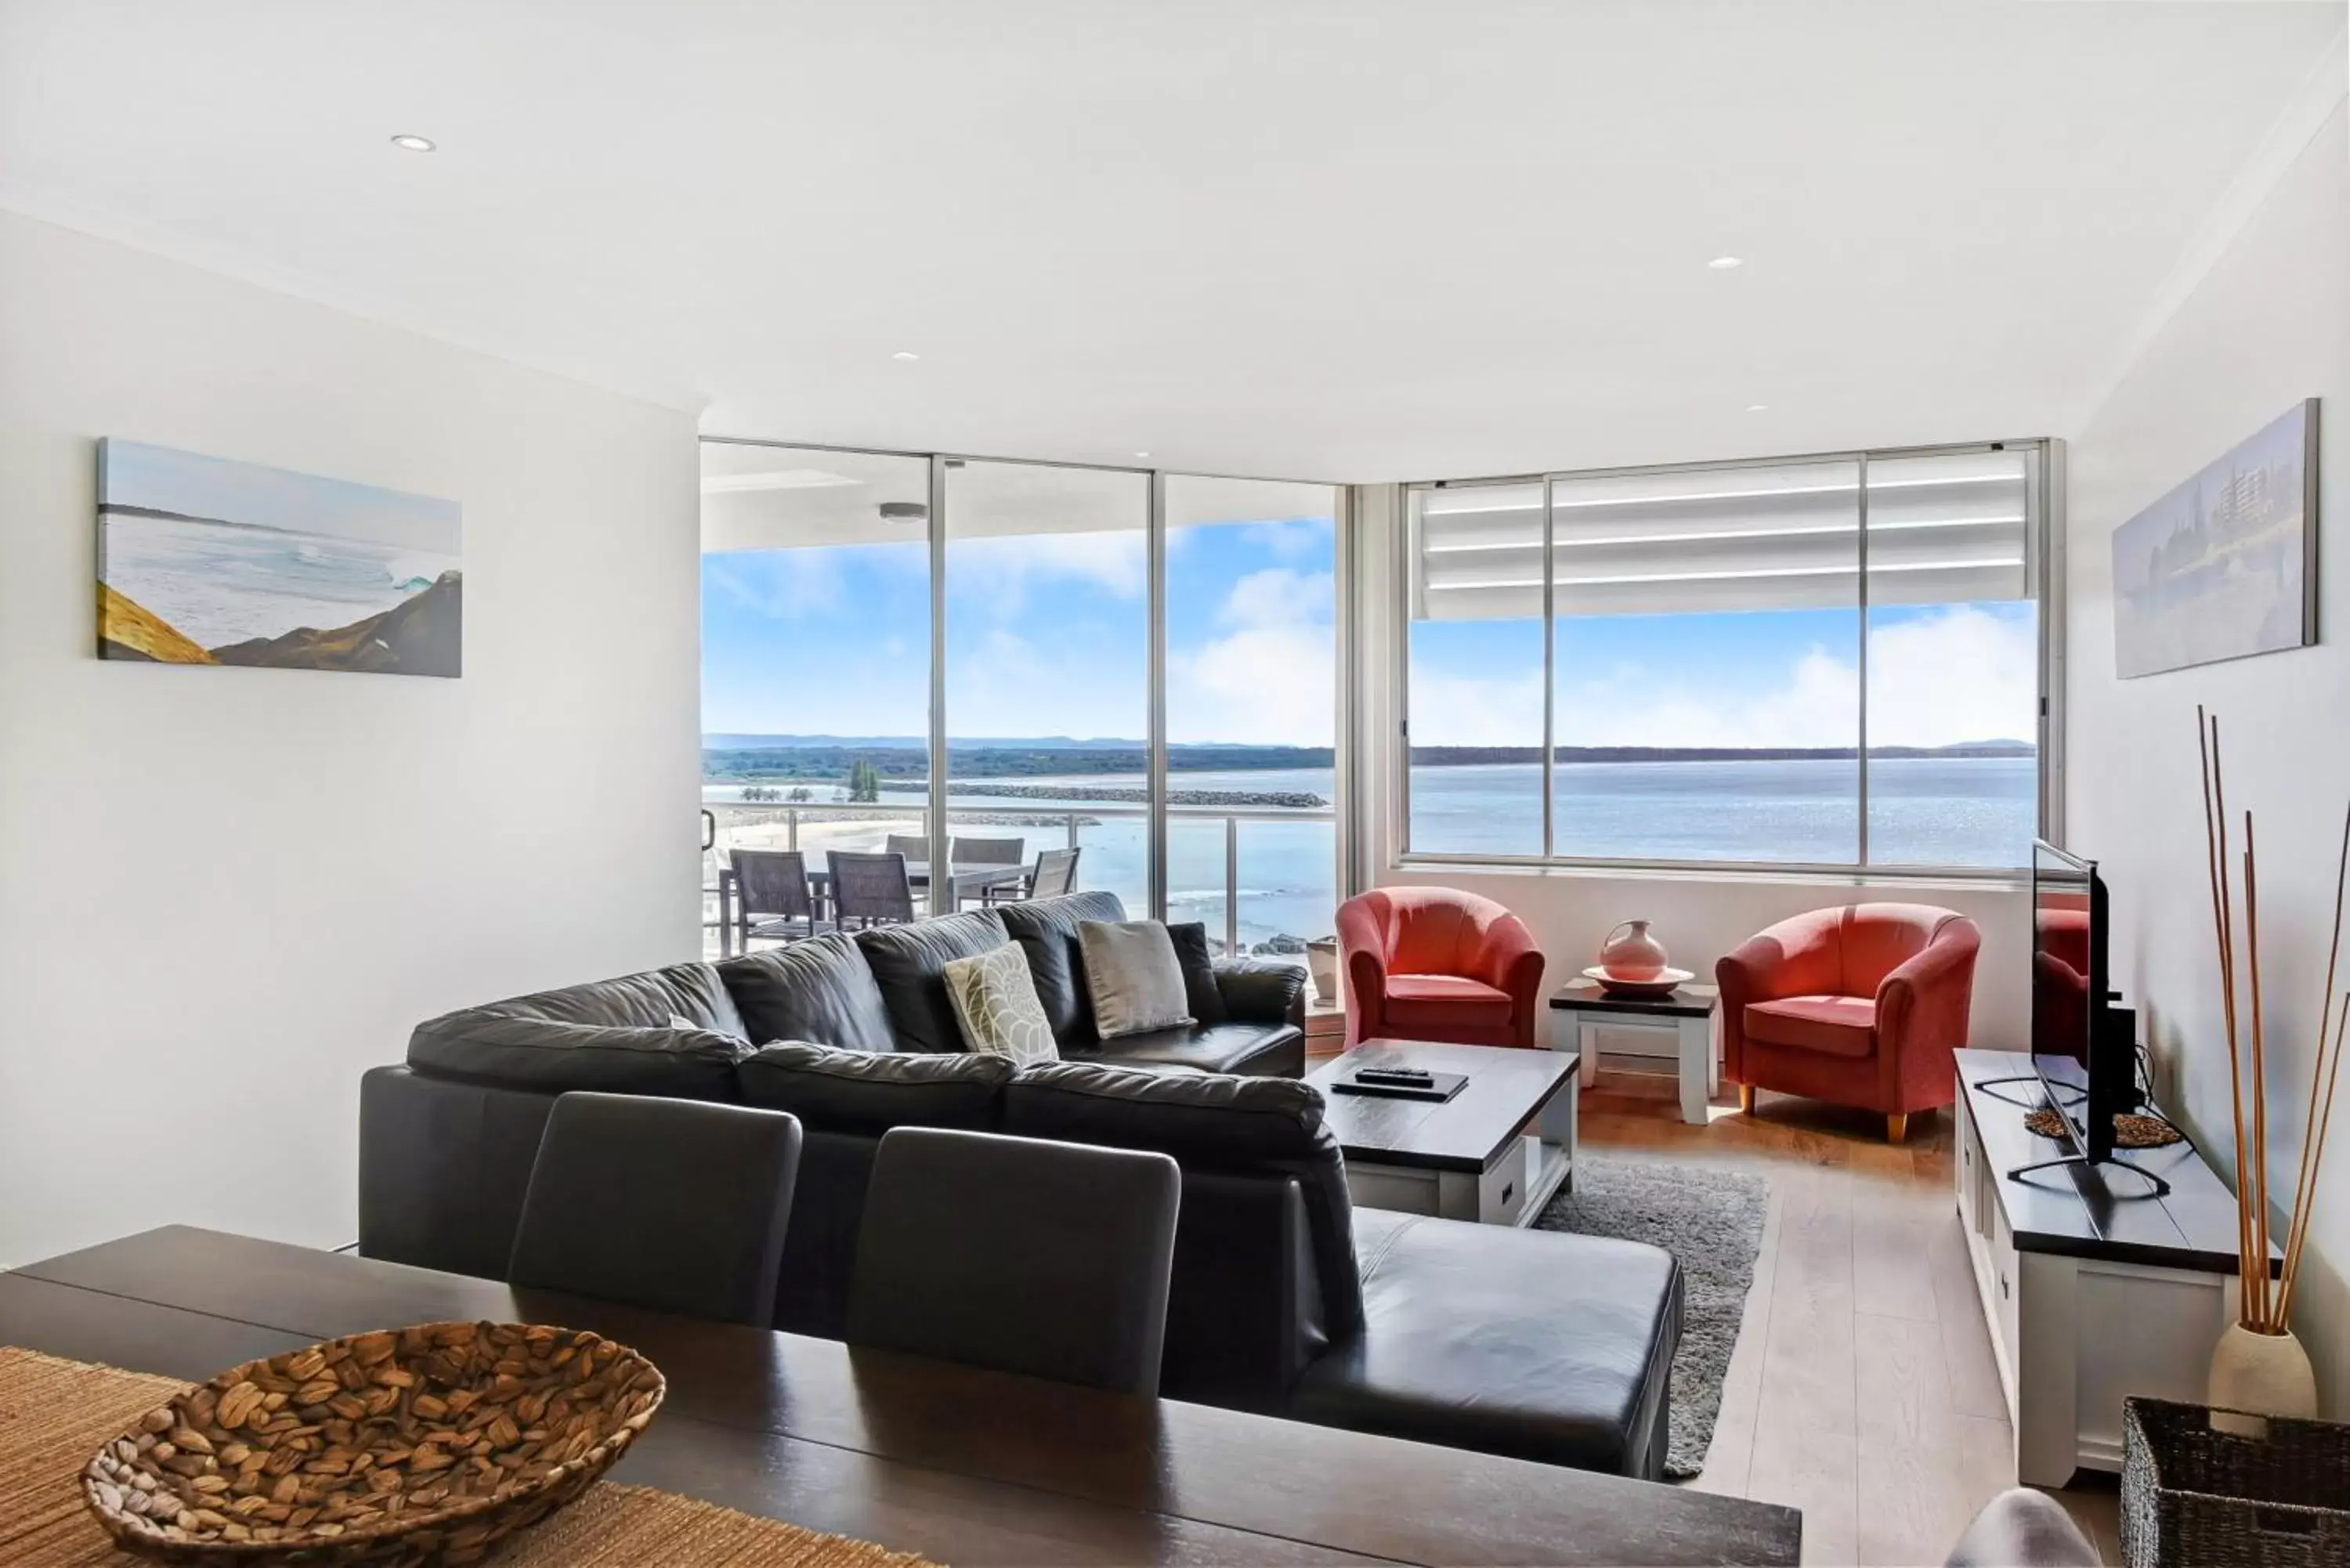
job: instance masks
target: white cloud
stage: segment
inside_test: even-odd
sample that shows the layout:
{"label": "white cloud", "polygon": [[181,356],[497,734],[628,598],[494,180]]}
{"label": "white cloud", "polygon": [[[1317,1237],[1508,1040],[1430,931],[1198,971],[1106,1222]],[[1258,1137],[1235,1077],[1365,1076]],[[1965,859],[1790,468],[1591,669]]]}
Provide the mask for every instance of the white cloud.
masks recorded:
{"label": "white cloud", "polygon": [[1003,627],[988,628],[969,649],[959,648],[947,666],[947,711],[952,737],[1003,738],[1058,735],[1080,739],[1140,739],[1148,729],[1147,702],[1139,639],[1130,679],[1113,670],[1089,668],[1074,679],[1067,659]]}
{"label": "white cloud", "polygon": [[1171,741],[1307,745],[1331,745],[1336,729],[1332,575],[1274,567],[1249,574],[1235,581],[1215,618],[1229,632],[1187,649],[1170,649],[1168,673],[1169,733]]}
{"label": "white cloud", "polygon": [[[1859,675],[1854,658],[1814,645],[1754,696],[1666,680],[1637,665],[1617,665],[1601,677],[1577,681],[1563,668],[1555,740],[1562,745],[1835,747],[1855,745]],[[1871,745],[1936,746],[1997,739],[2029,740],[2036,733],[2038,649],[2032,621],[1994,616],[1971,607],[1952,605],[1925,618],[1877,629],[1869,649]],[[1414,670],[1409,696],[1416,745],[1540,745],[1541,681],[1538,669],[1507,676],[1420,667]]]}
{"label": "white cloud", "polygon": [[1878,630],[1870,643],[1871,736],[1872,744],[1935,745],[1992,739],[2030,739],[2036,735],[2039,659],[2036,627],[2028,619],[2003,619],[1968,607],[1953,607],[1934,617]]}
{"label": "white cloud", "polygon": [[1326,519],[1298,519],[1284,521],[1271,521],[1243,525],[1243,541],[1282,560],[1296,560],[1318,555],[1326,557],[1330,551],[1333,534],[1331,523]]}
{"label": "white cloud", "polygon": [[708,554],[703,556],[703,573],[708,581],[748,608],[769,618],[785,619],[835,614],[844,607],[847,580],[837,553],[820,549],[761,549]]}
{"label": "white cloud", "polygon": [[974,607],[998,620],[1012,620],[1023,613],[1038,585],[1064,582],[1085,584],[1121,599],[1140,599],[1147,587],[1147,538],[1139,529],[1084,533],[1064,532],[964,537],[951,541],[947,582],[959,607]]}

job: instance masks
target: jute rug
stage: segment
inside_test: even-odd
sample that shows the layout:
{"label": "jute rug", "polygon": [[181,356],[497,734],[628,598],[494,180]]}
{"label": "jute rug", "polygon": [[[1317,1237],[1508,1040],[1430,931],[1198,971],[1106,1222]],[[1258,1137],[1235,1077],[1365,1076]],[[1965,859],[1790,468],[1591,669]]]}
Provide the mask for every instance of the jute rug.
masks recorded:
{"label": "jute rug", "polygon": [[[14,1568],[151,1568],[148,1561],[117,1550],[85,1507],[78,1479],[82,1469],[102,1443],[125,1431],[137,1417],[184,1386],[173,1380],[0,1346],[0,1563]],[[525,1535],[496,1558],[501,1568],[927,1568],[922,1558],[659,1491],[606,1481]]]}
{"label": "jute rug", "polygon": [[1682,1269],[1685,1293],[1682,1334],[1672,1366],[1667,1476],[1677,1480],[1700,1475],[1719,1413],[1722,1386],[1740,1330],[1764,1225],[1768,1188],[1759,1177],[1724,1169],[1627,1160],[1578,1151],[1574,1167],[1574,1191],[1556,1196],[1535,1221],[1537,1228],[1648,1242],[1672,1253]]}

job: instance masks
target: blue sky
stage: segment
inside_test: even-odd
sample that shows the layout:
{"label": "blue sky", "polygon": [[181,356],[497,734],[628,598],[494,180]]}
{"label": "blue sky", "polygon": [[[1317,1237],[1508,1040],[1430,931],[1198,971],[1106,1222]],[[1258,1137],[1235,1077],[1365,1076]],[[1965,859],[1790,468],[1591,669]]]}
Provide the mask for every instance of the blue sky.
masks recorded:
{"label": "blue sky", "polygon": [[[725,553],[703,558],[703,730],[710,732],[921,735],[927,728],[929,591],[925,545],[912,544]],[[1040,734],[1136,740],[1144,732],[1146,590],[1142,534],[1132,532],[958,538],[950,544],[947,656],[950,733],[959,739]],[[1804,611],[1575,618],[1560,621],[1557,737],[1562,744],[1848,745],[1854,742],[1859,678],[1855,611]],[[1168,587],[1170,737],[1175,741],[1326,745],[1332,742],[1332,533],[1326,519],[1194,526],[1170,532]],[[2033,734],[2038,650],[2031,605],[1894,607],[1872,611],[1872,742],[1929,745]],[[1419,622],[1412,629],[1413,738],[1420,744],[1540,744],[1541,622]]]}
{"label": "blue sky", "polygon": [[[703,557],[703,729],[708,732],[920,735],[927,728],[929,585],[924,544],[731,552]],[[951,733],[960,738],[1035,734],[1136,740],[1145,732],[1147,573],[1141,532],[956,538],[949,544],[947,688]],[[1326,745],[1332,743],[1332,529],[1326,518],[1178,527],[1170,534],[1168,598],[1170,735],[1175,740]]]}
{"label": "blue sky", "polygon": [[455,556],[461,548],[461,507],[452,501],[112,438],[101,443],[101,504],[146,507],[249,525],[341,537]]}

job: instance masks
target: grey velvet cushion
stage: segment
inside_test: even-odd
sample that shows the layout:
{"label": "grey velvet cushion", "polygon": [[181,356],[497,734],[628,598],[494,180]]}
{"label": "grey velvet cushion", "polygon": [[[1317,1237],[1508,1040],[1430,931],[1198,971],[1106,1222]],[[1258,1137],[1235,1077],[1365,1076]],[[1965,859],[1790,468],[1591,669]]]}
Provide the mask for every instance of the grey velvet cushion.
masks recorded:
{"label": "grey velvet cushion", "polygon": [[737,1069],[743,1099],[752,1105],[792,1112],[815,1131],[878,1136],[901,1125],[983,1130],[994,1127],[1000,1120],[1003,1093],[1014,1075],[1014,1064],[1003,1056],[975,1054],[865,1053],[838,1050],[810,1043],[784,1042],[763,1046]]}
{"label": "grey velvet cushion", "polygon": [[1167,928],[1158,921],[1083,921],[1077,929],[1097,1033],[1102,1040],[1191,1024],[1196,1021],[1189,1012],[1183,973]]}
{"label": "grey velvet cushion", "polygon": [[1097,890],[1004,905],[999,911],[1008,933],[1024,947],[1037,993],[1055,1038],[1065,1052],[1073,1046],[1086,1047],[1097,1041],[1076,929],[1081,920],[1124,920],[1125,909],[1114,892]]}

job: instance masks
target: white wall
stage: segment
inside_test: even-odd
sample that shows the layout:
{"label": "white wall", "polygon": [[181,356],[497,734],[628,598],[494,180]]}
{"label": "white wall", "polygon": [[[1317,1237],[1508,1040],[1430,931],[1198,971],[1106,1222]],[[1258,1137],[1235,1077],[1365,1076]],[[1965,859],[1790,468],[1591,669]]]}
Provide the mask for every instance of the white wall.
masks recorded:
{"label": "white wall", "polygon": [[[2141,1008],[2142,1030],[2159,1059],[2167,1093],[2216,1160],[2232,1163],[2231,1116],[2205,857],[2193,711],[2204,703],[2220,715],[2230,805],[2257,813],[2270,1070],[2272,1184],[2288,1193],[2296,1168],[2332,910],[2334,857],[2350,786],[2350,168],[2344,113],[2337,109],[2079,434],[2071,452],[2068,820],[2074,846],[2101,861],[2113,892],[2116,981]],[[2114,674],[2110,536],[2116,527],[2235,442],[2308,396],[2322,398],[2320,647],[2125,681]],[[2297,1326],[2333,1389],[2330,1414],[2350,1411],[2350,1310],[2341,1278],[2350,1261],[2350,1129],[2339,1117]]]}
{"label": "white wall", "polygon": [[1397,493],[1392,486],[1365,486],[1355,490],[1365,704],[1354,737],[1366,760],[1367,819],[1375,826],[1365,846],[1365,874],[1373,884],[1433,884],[1464,888],[1497,899],[1525,919],[1546,955],[1545,987],[1556,985],[1592,962],[1609,928],[1626,918],[1650,918],[1676,963],[1709,980],[1717,959],[1777,919],[1812,909],[1860,900],[1926,902],[1955,909],[1974,919],[1982,932],[1971,1016],[1972,1040],[1986,1048],[2022,1049],[2029,1030],[2028,995],[2017,979],[2028,971],[2027,895],[2012,880],[1988,877],[1958,882],[1885,876],[1832,877],[1758,872],[1721,875],[1655,871],[1623,873],[1560,869],[1475,869],[1398,865],[1398,832],[1390,796],[1399,715],[1391,706],[1393,533]]}
{"label": "white wall", "polygon": [[[698,947],[696,450],[693,420],[16,216],[0,213],[0,1267],[172,1220],[331,1245],[355,1235],[356,1091],[362,1068],[400,1059],[413,1022],[454,1005],[691,956]],[[457,499],[464,507],[465,670],[461,680],[101,662],[94,657],[94,440],[109,434]]]}

